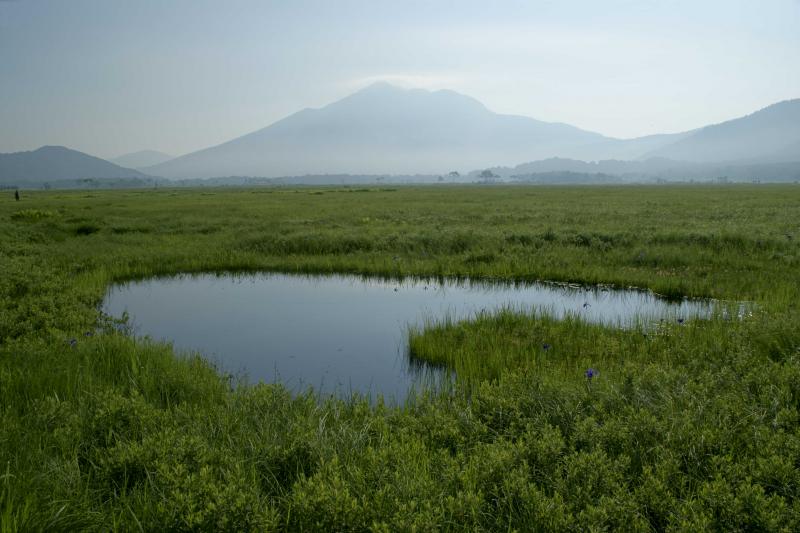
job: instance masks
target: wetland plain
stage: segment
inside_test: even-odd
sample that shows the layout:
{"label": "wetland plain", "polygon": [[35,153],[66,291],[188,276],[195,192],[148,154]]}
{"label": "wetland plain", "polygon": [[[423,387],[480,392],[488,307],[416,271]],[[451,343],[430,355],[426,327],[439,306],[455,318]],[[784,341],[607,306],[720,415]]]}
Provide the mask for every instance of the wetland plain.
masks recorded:
{"label": "wetland plain", "polygon": [[[182,529],[524,529],[533,522],[551,530],[575,529],[590,522],[599,529],[795,529],[798,524],[800,356],[799,316],[800,282],[800,188],[794,185],[686,186],[655,187],[509,187],[283,188],[109,191],[38,191],[0,201],[2,276],[0,283],[0,425],[0,518],[7,529]],[[102,311],[109,288],[179,275],[213,284],[234,273],[242,280],[260,279],[259,271],[285,290],[288,279],[308,290],[328,280],[384,279],[357,289],[366,298],[372,289],[390,299],[425,287],[398,279],[465,279],[522,285],[544,279],[583,286],[638,287],[682,301],[683,297],[754,303],[753,312],[738,321],[717,312],[703,319],[667,320],[653,332],[521,309],[488,310],[460,320],[430,320],[409,329],[404,341],[415,358],[456,376],[446,393],[428,391],[392,405],[360,395],[331,396],[292,390],[280,383],[237,383],[206,358],[186,353],[154,331],[145,339]],[[258,298],[258,288],[241,281],[242,298]],[[205,303],[195,303],[192,313],[209,312]]]}

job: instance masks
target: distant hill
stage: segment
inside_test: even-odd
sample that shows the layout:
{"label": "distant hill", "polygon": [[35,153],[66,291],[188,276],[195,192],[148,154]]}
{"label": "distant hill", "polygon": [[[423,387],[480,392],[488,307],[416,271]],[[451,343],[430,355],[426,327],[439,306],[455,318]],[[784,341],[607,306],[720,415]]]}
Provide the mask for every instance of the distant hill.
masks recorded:
{"label": "distant hill", "polygon": [[163,163],[175,157],[155,150],[143,150],[127,154],[108,160],[111,162],[122,167],[136,169],[147,167]]}
{"label": "distant hill", "polygon": [[618,176],[599,173],[583,173],[567,171],[554,171],[550,172],[535,173],[525,176],[519,176],[515,177],[514,181],[519,183],[569,185],[605,185],[626,183],[623,179]]}
{"label": "distant hill", "polygon": [[[662,158],[652,158],[645,160],[618,160],[614,159],[588,162],[569,158],[549,158],[520,164],[513,167],[495,167],[490,169],[495,174],[504,178],[547,173],[553,173],[566,172],[592,174],[605,174],[619,176],[639,177],[650,176],[660,177],[667,175],[678,175],[690,169],[697,169],[700,165],[693,163]],[[471,173],[477,175],[481,170],[476,170]]]}
{"label": "distant hill", "polygon": [[745,161],[755,159],[770,159],[774,155],[781,161],[800,161],[800,98],[777,103],[744,117],[705,127],[675,142],[648,152],[644,157],[660,157],[678,160],[697,162]]}
{"label": "distant hill", "polygon": [[544,122],[525,117],[494,113],[472,98],[450,91],[406,90],[383,83],[378,83],[320,109],[305,109],[263,129],[217,146],[189,154],[143,170],[149,174],[172,178],[198,178],[237,175],[272,177],[311,174],[432,174],[499,164],[512,164],[571,150],[578,146],[597,144],[610,139],[566,124]]}
{"label": "distant hill", "polygon": [[599,183],[598,178],[606,182],[613,178],[619,181],[634,182],[673,181],[724,181],[747,182],[755,181],[772,182],[793,182],[800,181],[800,160],[788,161],[773,161],[769,160],[742,162],[699,162],[677,161],[664,158],[653,158],[638,161],[608,160],[591,162],[562,158],[552,158],[521,164],[514,167],[494,167],[487,169],[477,169],[467,174],[467,180],[477,180],[483,170],[489,170],[495,175],[507,181],[518,181],[534,183],[568,183],[579,176],[587,183],[589,178]]}
{"label": "distant hill", "polygon": [[0,154],[0,183],[7,185],[21,185],[33,182],[56,182],[60,180],[75,180],[93,178],[147,178],[145,174],[132,169],[124,168],[104,160],[81,152],[58,146],[45,146],[33,151]]}

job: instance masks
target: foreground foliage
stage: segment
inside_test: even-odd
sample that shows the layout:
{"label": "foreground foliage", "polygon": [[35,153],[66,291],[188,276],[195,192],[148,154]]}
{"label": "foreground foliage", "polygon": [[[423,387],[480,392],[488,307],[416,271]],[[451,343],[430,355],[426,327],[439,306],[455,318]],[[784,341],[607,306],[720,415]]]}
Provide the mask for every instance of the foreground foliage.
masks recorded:
{"label": "foreground foliage", "polygon": [[[800,186],[726,187],[303,189],[34,193],[0,203],[0,530],[598,530],[800,530],[800,327]],[[240,387],[196,356],[176,356],[168,345],[130,338],[96,309],[108,284],[138,277],[197,271],[235,271],[260,269],[398,275],[448,275],[634,285],[672,296],[688,295],[754,302],[752,315],[623,330],[507,312],[461,324],[441,323],[411,334],[412,357],[456,369],[458,386],[447,394],[422,394],[400,407],[373,405],[361,398],[320,400],[311,392],[294,397],[279,386]]]}

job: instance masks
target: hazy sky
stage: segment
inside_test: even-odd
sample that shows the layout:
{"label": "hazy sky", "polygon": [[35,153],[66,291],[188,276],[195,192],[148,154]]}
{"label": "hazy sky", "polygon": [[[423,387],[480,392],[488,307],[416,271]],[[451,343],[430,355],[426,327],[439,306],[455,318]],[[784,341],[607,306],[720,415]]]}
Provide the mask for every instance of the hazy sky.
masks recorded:
{"label": "hazy sky", "polygon": [[178,155],[213,145],[261,128],[304,107],[320,107],[379,79],[407,86],[453,89],[479,99],[492,110],[563,122],[618,137],[680,131],[746,114],[776,101],[800,97],[800,0],[431,1],[337,0],[256,1],[162,0],[0,0],[0,152],[34,149],[45,144],[61,144],[106,158],[147,148]]}

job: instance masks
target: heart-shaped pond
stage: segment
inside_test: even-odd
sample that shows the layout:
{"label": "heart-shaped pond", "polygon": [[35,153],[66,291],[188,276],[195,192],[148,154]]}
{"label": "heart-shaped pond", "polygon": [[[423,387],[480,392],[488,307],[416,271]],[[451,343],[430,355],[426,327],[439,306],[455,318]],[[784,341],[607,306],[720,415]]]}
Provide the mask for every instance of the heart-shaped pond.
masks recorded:
{"label": "heart-shaped pond", "polygon": [[479,312],[491,312],[504,308],[545,310],[557,318],[573,313],[589,321],[618,326],[663,319],[674,320],[710,316],[714,304],[708,301],[688,300],[669,302],[645,291],[590,288],[549,283],[516,284],[415,279],[399,281],[343,275],[316,276],[279,274],[236,275],[183,275],[128,283],[111,287],[102,307],[106,314],[120,318],[127,311],[134,334],[171,341],[178,351],[198,351],[229,372],[247,375],[249,381],[281,382],[296,392],[311,386],[320,393],[382,395],[386,400],[403,401],[413,386],[447,378],[442,370],[411,363],[408,354],[408,328],[445,318],[467,319]]}

